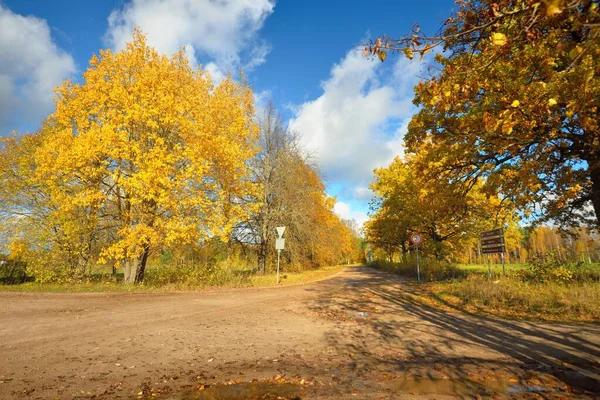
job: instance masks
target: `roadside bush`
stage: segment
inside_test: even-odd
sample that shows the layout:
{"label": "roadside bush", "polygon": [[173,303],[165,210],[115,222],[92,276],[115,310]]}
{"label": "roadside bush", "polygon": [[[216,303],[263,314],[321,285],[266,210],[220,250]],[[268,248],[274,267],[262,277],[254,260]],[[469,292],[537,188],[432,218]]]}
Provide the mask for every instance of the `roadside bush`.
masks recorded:
{"label": "roadside bush", "polygon": [[539,257],[534,258],[527,269],[521,270],[516,272],[516,276],[525,282],[541,283],[554,282],[552,283],[568,284],[574,282],[584,283],[585,282],[600,282],[600,271],[586,268],[582,262],[574,263],[566,263],[555,258],[553,254],[549,254],[543,259]]}
{"label": "roadside bush", "polygon": [[152,265],[147,269],[144,284],[150,286],[166,286],[173,285],[187,287],[198,287],[228,285],[229,286],[239,286],[247,282],[250,276],[254,271],[247,266],[244,261],[236,257],[230,257],[232,258],[207,265],[190,264],[178,264]]}
{"label": "roadside bush", "polygon": [[[420,269],[421,281],[439,281],[466,277],[467,273],[463,270],[451,263],[428,258],[424,258],[420,260]],[[400,262],[394,263],[382,260],[376,260],[366,265],[373,268],[392,273],[397,275],[417,278],[417,273],[416,260],[412,259],[408,259]]]}
{"label": "roadside bush", "polygon": [[591,267],[589,264],[585,264],[581,262],[577,262],[579,263],[569,265],[569,270],[573,273],[572,281],[582,283],[587,282],[591,282],[600,283],[600,269]]}
{"label": "roadside bush", "polygon": [[65,283],[78,282],[84,280],[85,275],[79,270],[70,267],[61,253],[40,250],[42,251],[29,251],[21,257],[27,265],[26,270],[29,279],[41,284],[50,283]]}
{"label": "roadside bush", "polygon": [[22,261],[8,260],[2,259],[0,262],[0,284],[16,284],[25,282],[32,279],[27,275],[26,268],[26,263]]}

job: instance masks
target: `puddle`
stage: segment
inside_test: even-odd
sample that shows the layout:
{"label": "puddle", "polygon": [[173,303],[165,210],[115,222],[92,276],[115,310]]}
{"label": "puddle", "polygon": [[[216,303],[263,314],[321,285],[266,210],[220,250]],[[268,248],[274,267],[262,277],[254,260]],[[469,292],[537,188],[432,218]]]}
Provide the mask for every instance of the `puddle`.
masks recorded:
{"label": "puddle", "polygon": [[506,388],[506,393],[515,393],[532,392],[530,393],[537,392],[543,392],[556,391],[556,389],[547,387],[537,386],[528,386],[512,385]]}
{"label": "puddle", "polygon": [[171,393],[169,396],[160,398],[205,400],[213,399],[226,400],[249,399],[301,399],[300,395],[302,387],[289,383],[248,382],[228,385],[218,385],[207,387],[202,390],[198,390],[181,393]]}
{"label": "puddle", "polygon": [[389,383],[391,391],[415,394],[431,394],[455,396],[471,396],[501,394],[536,393],[549,392],[560,392],[561,388],[538,386],[528,386],[499,381],[479,381],[467,379],[414,378],[398,380]]}

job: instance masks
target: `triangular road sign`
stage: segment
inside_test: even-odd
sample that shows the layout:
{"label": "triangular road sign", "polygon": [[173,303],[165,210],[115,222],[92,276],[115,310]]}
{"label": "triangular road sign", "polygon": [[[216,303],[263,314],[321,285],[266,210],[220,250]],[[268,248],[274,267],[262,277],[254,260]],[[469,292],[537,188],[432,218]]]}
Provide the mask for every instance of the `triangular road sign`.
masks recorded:
{"label": "triangular road sign", "polygon": [[282,227],[276,227],[276,230],[278,234],[279,238],[282,238],[286,228],[285,226],[280,226]]}

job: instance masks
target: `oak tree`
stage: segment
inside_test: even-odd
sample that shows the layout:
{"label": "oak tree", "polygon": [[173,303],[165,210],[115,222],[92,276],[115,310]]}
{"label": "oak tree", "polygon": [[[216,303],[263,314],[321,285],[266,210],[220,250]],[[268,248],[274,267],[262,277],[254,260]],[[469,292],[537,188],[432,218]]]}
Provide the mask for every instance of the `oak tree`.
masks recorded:
{"label": "oak tree", "polygon": [[[568,225],[582,221],[600,223],[600,132],[598,121],[600,102],[600,10],[596,0],[529,0],[475,1],[466,0],[457,2],[459,10],[446,21],[439,35],[426,36],[416,26],[408,37],[396,39],[383,37],[367,47],[373,55],[384,49],[401,52],[410,58],[417,54],[424,54],[437,47],[444,50],[435,56],[441,69],[416,87],[415,103],[421,109],[410,123],[406,141],[409,152],[416,152],[423,143],[431,142],[435,153],[433,176],[444,175],[458,182],[483,178],[487,189],[498,192],[520,206],[526,215],[541,221],[551,219]],[[590,211],[589,203],[594,208],[596,219]]]}

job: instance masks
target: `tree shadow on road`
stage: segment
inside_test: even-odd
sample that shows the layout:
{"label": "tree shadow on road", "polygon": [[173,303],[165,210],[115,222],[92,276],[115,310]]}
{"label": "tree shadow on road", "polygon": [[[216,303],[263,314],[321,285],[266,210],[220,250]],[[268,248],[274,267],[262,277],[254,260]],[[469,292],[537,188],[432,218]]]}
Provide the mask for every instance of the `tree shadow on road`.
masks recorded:
{"label": "tree shadow on road", "polygon": [[397,277],[366,268],[355,268],[342,277],[323,282],[310,288],[318,294],[307,306],[311,311],[338,321],[337,329],[327,334],[328,343],[335,352],[347,358],[347,366],[355,376],[366,376],[373,372],[380,375],[408,378],[448,379],[460,382],[481,393],[496,392],[498,387],[490,382],[505,381],[504,389],[511,391],[535,391],[543,396],[553,391],[570,392],[577,394],[600,394],[600,326],[592,324],[548,324],[505,320],[470,314],[460,310],[447,311],[424,305],[412,294],[410,286]]}

